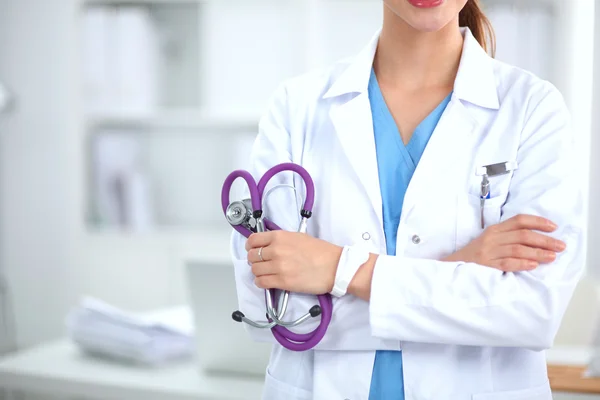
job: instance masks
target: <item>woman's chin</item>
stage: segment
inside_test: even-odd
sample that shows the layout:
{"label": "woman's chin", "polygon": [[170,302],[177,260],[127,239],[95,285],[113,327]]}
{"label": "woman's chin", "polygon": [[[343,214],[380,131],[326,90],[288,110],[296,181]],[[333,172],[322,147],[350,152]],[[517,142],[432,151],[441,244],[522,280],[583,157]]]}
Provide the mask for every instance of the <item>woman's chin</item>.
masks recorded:
{"label": "woman's chin", "polygon": [[448,25],[450,21],[444,19],[440,19],[428,17],[429,18],[416,18],[412,20],[407,21],[412,28],[418,31],[426,33],[430,33],[437,32],[441,30]]}

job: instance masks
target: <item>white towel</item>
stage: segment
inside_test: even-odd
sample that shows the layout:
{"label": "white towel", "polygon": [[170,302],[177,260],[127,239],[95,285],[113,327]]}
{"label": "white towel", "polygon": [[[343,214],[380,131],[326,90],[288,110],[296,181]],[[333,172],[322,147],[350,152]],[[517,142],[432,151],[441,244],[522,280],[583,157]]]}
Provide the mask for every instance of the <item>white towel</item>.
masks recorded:
{"label": "white towel", "polygon": [[126,312],[94,298],[85,298],[79,306],[72,310],[67,319],[67,325],[70,337],[83,351],[92,354],[135,363],[154,365],[159,365],[167,362],[191,357],[194,352],[192,312],[186,307],[177,308],[149,316],[144,316]]}

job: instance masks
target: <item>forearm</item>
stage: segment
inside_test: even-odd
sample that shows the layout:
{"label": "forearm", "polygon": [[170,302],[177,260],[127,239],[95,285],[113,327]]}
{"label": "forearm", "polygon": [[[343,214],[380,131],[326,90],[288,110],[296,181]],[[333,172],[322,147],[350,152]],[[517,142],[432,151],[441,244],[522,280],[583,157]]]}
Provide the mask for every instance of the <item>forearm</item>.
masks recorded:
{"label": "forearm", "polygon": [[[539,350],[550,347],[567,304],[581,272],[579,256],[546,266],[563,272],[560,281],[544,280],[529,273],[506,273],[476,264],[459,262],[447,262],[399,257],[373,255],[359,270],[349,288],[350,293],[370,302],[370,323],[373,335],[382,338],[414,342],[482,346],[523,347]],[[574,254],[580,255],[576,234],[567,239]]]}
{"label": "forearm", "polygon": [[[357,297],[365,301],[370,301],[371,293],[371,289],[374,269],[378,259],[378,255],[371,253],[367,262],[365,263],[358,269],[356,274],[348,287],[348,293]],[[449,256],[447,259],[443,259],[442,261],[453,261]]]}

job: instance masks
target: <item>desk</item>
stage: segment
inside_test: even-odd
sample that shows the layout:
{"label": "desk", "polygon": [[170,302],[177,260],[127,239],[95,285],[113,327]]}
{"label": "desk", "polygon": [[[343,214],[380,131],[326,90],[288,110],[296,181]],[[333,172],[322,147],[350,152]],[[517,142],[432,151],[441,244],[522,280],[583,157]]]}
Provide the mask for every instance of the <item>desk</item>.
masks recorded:
{"label": "desk", "polygon": [[592,349],[583,347],[563,347],[547,351],[547,357],[549,377],[554,394],[554,400],[600,400],[600,380],[596,379],[586,379],[581,377],[589,361]]}
{"label": "desk", "polygon": [[[139,368],[112,364],[83,356],[68,340],[62,340],[37,347],[17,354],[0,361],[0,388],[57,394],[67,397],[74,397],[103,400],[113,399],[130,400],[256,400],[261,398],[263,383],[262,379],[202,376],[193,361],[166,368]],[[548,364],[584,365],[588,362],[590,351],[585,348],[556,348],[547,352]],[[570,393],[554,391],[554,400],[600,400],[600,395]]]}
{"label": "desk", "polygon": [[190,362],[163,368],[138,368],[105,362],[84,356],[67,340],[61,340],[21,352],[0,361],[0,388],[56,394],[68,397],[79,397],[102,400],[114,399],[133,400],[260,400],[264,380],[256,378],[215,377],[202,375],[194,363]]}

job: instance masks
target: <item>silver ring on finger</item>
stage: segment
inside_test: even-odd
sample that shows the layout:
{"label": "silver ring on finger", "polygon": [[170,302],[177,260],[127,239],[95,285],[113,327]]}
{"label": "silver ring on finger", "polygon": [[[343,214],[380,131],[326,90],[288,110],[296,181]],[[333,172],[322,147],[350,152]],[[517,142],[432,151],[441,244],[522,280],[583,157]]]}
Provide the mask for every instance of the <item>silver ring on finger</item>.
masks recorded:
{"label": "silver ring on finger", "polygon": [[258,256],[261,262],[264,262],[264,260],[262,256],[262,253],[263,247],[260,247],[258,250]]}

